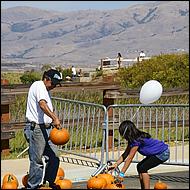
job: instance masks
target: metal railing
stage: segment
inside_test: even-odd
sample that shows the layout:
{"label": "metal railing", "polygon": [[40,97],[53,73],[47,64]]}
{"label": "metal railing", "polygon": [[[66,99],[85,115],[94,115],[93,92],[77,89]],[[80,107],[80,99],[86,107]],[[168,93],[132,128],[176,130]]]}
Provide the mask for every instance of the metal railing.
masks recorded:
{"label": "metal railing", "polygon": [[[68,130],[70,134],[70,138],[67,144],[58,147],[60,151],[60,155],[61,161],[79,165],[97,168],[96,173],[104,170],[108,162],[112,161],[116,161],[123,152],[127,146],[127,142],[124,138],[120,136],[118,129],[121,122],[128,119],[134,122],[137,128],[147,132],[154,138],[162,140],[168,144],[170,149],[170,159],[163,164],[176,165],[182,165],[186,166],[189,165],[189,104],[182,105],[174,104],[152,104],[148,105],[138,104],[131,104],[121,105],[117,104],[106,107],[102,105],[74,100],[65,99],[53,97],[52,99],[55,111],[59,118],[62,124],[62,126]],[[139,162],[144,157],[138,153],[134,157],[133,162]]]}
{"label": "metal railing", "polygon": [[[70,134],[70,138],[68,143],[63,146],[60,146],[59,149],[62,153],[61,155],[62,161],[84,165],[92,167],[95,166],[99,167],[101,165],[108,159],[106,156],[106,148],[105,150],[106,142],[106,137],[107,115],[107,111],[105,106],[97,104],[84,102],[80,101],[72,100],[57,98],[53,97],[53,102],[56,114],[58,115],[60,120],[61,120],[62,126],[68,130]],[[82,156],[83,160],[80,159]]]}

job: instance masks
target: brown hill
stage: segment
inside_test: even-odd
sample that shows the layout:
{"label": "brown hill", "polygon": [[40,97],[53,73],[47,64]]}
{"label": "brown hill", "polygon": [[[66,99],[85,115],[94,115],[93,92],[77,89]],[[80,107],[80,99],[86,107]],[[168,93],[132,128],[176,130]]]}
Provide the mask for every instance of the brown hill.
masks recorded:
{"label": "brown hill", "polygon": [[20,68],[29,67],[34,67],[39,68],[44,64],[61,65],[67,67],[73,65],[77,67],[97,67],[99,59],[105,57],[115,58],[120,51],[124,58],[136,58],[143,49],[147,56],[156,55],[162,53],[166,53],[182,51],[189,51],[189,1],[169,1],[161,2],[159,1],[154,3],[150,2],[121,9],[105,11],[89,10],[82,11],[64,12],[46,11],[29,7],[17,7],[2,10],[1,17],[1,53],[2,67],[7,66]]}

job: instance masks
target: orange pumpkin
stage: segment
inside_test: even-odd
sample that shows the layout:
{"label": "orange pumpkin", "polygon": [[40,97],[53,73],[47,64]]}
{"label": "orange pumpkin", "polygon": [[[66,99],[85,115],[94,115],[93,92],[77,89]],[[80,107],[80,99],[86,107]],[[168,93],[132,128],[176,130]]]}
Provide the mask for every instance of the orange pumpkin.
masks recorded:
{"label": "orange pumpkin", "polygon": [[58,129],[55,127],[51,130],[50,135],[49,137],[52,142],[57,145],[63,145],[67,143],[69,141],[70,135],[67,129],[63,128]]}
{"label": "orange pumpkin", "polygon": [[27,187],[28,178],[29,176],[28,171],[27,174],[22,177],[22,183],[24,187]]}
{"label": "orange pumpkin", "polygon": [[106,179],[107,184],[112,184],[110,183],[114,182],[114,178],[111,174],[107,173],[101,173],[103,174],[98,174],[99,177],[104,177],[102,178]]}
{"label": "orange pumpkin", "polygon": [[1,188],[4,189],[17,189],[18,187],[15,183],[9,182],[5,182],[7,183],[3,183]]}
{"label": "orange pumpkin", "polygon": [[98,176],[93,176],[95,177],[91,177],[87,182],[87,189],[104,189],[107,184],[107,183],[106,179]]}
{"label": "orange pumpkin", "polygon": [[158,180],[154,185],[154,189],[167,189],[167,184],[163,182],[160,180]]}
{"label": "orange pumpkin", "polygon": [[106,189],[126,189],[126,187],[121,183],[116,183],[112,182],[111,184],[107,184],[105,188]]}
{"label": "orange pumpkin", "polygon": [[18,181],[14,175],[12,174],[6,174],[3,178],[3,183],[1,188],[4,189],[17,189],[18,187]]}
{"label": "orange pumpkin", "polygon": [[59,177],[64,177],[65,175],[64,170],[60,167],[59,166],[57,173],[56,178],[54,182],[55,184],[57,180],[61,178]]}
{"label": "orange pumpkin", "polygon": [[67,179],[65,179],[62,177],[60,177],[56,182],[56,186],[61,189],[72,189],[72,184],[71,180]]}
{"label": "orange pumpkin", "polygon": [[59,167],[57,172],[57,176],[63,176],[64,178],[65,175],[64,170],[60,167]]}
{"label": "orange pumpkin", "polygon": [[12,183],[15,183],[18,188],[19,184],[18,180],[15,175],[11,173],[8,173],[4,175],[3,179],[2,184],[9,182],[8,181]]}

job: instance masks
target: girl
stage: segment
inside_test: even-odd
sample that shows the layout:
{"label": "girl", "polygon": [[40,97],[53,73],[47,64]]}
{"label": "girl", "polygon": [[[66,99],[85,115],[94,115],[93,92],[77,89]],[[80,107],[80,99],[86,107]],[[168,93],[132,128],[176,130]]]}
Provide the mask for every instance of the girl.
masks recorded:
{"label": "girl", "polygon": [[130,165],[137,151],[144,156],[146,156],[142,161],[137,164],[137,170],[138,172],[141,185],[141,189],[150,189],[150,178],[148,172],[148,170],[159,165],[160,164],[164,163],[165,161],[169,159],[169,149],[167,144],[166,144],[162,141],[155,139],[151,138],[151,135],[136,128],[136,127],[132,121],[126,120],[121,123],[119,127],[119,131],[120,135],[124,137],[128,142],[128,145],[126,149],[113,166],[110,166],[109,170],[113,170],[117,168],[122,162],[125,162],[119,174],[119,177],[123,178],[126,171]]}

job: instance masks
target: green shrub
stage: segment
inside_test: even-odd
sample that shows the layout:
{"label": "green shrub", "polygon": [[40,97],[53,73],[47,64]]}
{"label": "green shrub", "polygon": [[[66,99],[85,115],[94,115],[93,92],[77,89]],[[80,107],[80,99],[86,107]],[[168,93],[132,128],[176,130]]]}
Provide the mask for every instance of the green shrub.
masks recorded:
{"label": "green shrub", "polygon": [[38,80],[41,80],[42,78],[42,74],[40,72],[30,71],[26,71],[20,78],[21,82],[24,84],[30,84]]}
{"label": "green shrub", "polygon": [[167,55],[163,55],[155,56],[148,60],[144,60],[141,62],[136,63],[132,66],[127,68],[121,68],[118,72],[117,78],[123,87],[132,88],[140,88],[143,84],[149,80],[157,80],[162,84],[164,89],[171,88],[179,88],[188,89],[189,87],[189,54],[165,54]]}
{"label": "green shrub", "polygon": [[102,76],[103,74],[103,70],[96,70],[96,77]]}

